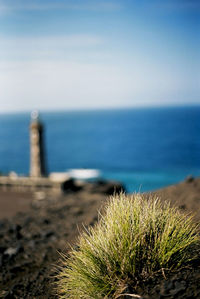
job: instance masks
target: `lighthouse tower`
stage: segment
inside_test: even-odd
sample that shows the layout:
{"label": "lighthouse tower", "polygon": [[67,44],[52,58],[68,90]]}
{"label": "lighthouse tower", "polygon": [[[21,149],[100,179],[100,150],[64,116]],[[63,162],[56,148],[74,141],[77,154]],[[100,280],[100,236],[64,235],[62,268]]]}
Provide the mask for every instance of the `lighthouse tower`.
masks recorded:
{"label": "lighthouse tower", "polygon": [[39,120],[39,114],[37,110],[33,111],[32,111],[31,115],[30,134],[30,176],[33,177],[41,177],[46,175],[45,162],[44,150],[43,135],[43,125]]}

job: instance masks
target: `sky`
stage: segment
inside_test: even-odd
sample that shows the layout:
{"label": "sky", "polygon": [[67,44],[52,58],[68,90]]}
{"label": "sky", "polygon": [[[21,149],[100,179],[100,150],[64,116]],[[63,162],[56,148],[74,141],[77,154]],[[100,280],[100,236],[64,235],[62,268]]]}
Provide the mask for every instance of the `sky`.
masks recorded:
{"label": "sky", "polygon": [[18,111],[29,111],[35,109],[44,110],[87,109],[133,107],[200,104],[200,0],[66,0],[0,0],[0,113]]}

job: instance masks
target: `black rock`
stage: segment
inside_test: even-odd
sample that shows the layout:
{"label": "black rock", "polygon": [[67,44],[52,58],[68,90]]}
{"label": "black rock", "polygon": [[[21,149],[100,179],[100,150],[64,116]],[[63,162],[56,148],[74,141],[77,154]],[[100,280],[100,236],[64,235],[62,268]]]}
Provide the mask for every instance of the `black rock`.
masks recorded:
{"label": "black rock", "polygon": [[76,192],[82,189],[82,187],[80,185],[76,184],[75,180],[71,178],[71,179],[66,180],[62,185],[62,187],[61,187],[63,192],[66,192],[71,191]]}
{"label": "black rock", "polygon": [[193,176],[191,175],[190,175],[186,177],[185,181],[186,183],[190,183],[194,181],[195,180]]}
{"label": "black rock", "polygon": [[114,181],[109,181],[109,182],[102,180],[100,180],[98,181],[92,185],[92,190],[90,191],[97,193],[95,192],[103,193],[109,195],[118,194],[122,192],[125,192],[125,188],[124,187],[121,183]]}

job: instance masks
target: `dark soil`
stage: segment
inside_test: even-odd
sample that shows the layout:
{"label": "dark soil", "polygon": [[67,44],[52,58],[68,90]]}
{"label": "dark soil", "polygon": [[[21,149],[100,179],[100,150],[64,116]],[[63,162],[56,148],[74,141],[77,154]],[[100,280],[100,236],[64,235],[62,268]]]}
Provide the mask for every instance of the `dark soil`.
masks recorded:
{"label": "dark soil", "polygon": [[[0,208],[2,217],[4,209],[5,216],[13,215],[16,209],[17,214],[9,218],[0,220],[0,266],[1,270],[0,277],[0,298],[57,298],[55,290],[56,275],[58,268],[61,252],[67,253],[70,247],[75,242],[78,235],[84,224],[86,226],[94,224],[97,220],[98,213],[97,212],[108,197],[115,190],[121,190],[122,186],[118,184],[110,182],[109,183],[99,182],[100,183],[86,184],[79,191],[66,193],[61,196],[56,196],[53,194],[45,194],[42,192],[32,193],[0,192]],[[24,202],[27,195],[27,203]],[[19,212],[20,208],[24,212]]]}
{"label": "dark soil", "polygon": [[196,179],[190,176],[189,176],[186,180],[178,184],[170,186],[166,188],[161,189],[155,192],[162,200],[166,200],[170,201],[173,205],[175,205],[181,210],[186,213],[192,213],[194,216],[194,221],[200,223],[200,178],[196,178]]}
{"label": "dark soil", "polygon": [[[60,252],[67,253],[70,247],[75,243],[83,223],[85,226],[94,224],[97,220],[98,216],[97,210],[101,208],[107,199],[109,194],[113,192],[113,185],[109,183],[102,183],[100,184],[89,184],[84,186],[80,191],[74,192],[69,192],[62,196],[46,195],[42,193],[30,194],[24,194],[8,192],[0,192],[0,217],[2,218],[4,208],[6,219],[0,220],[0,298],[57,298],[56,293],[56,275],[61,258]],[[181,270],[169,273],[167,271],[158,273],[151,278],[139,284],[135,290],[127,290],[127,293],[137,294],[139,298],[149,299],[166,298],[200,298],[200,258],[191,264],[186,266]],[[169,199],[173,204],[177,205],[183,210],[187,212],[196,212],[195,221],[199,222],[200,218],[200,179],[191,179],[181,183],[155,192],[163,199]],[[25,204],[18,204],[23,202],[23,198],[28,200]]]}

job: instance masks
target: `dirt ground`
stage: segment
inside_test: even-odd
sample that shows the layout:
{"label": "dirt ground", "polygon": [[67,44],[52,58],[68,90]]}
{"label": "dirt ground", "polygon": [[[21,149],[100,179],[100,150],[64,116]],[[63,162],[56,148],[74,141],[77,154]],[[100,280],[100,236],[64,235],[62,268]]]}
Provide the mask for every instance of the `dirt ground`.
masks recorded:
{"label": "dirt ground", "polygon": [[[46,195],[41,193],[28,193],[0,192],[0,266],[1,270],[0,277],[0,298],[57,298],[56,291],[56,275],[61,258],[60,252],[67,253],[70,247],[75,243],[83,224],[86,226],[94,224],[98,218],[98,211],[103,205],[112,191],[111,185],[106,184],[96,184],[89,185],[77,192],[70,192],[61,196]],[[151,278],[139,285],[136,289],[132,291],[142,298],[146,299],[177,298],[200,298],[200,259],[197,259],[193,264],[187,265],[181,270],[171,273],[158,273]],[[189,178],[188,180],[176,185],[159,190],[155,193],[163,200],[167,199],[184,211],[195,213],[195,221],[200,222],[200,179],[195,179]]]}
{"label": "dirt ground", "polygon": [[30,211],[31,203],[34,198],[34,194],[30,192],[14,192],[8,191],[10,192],[2,191],[0,189],[0,219],[6,218],[10,218],[20,212],[26,213],[26,212]]}
{"label": "dirt ground", "polygon": [[200,222],[200,178],[195,179],[191,177],[188,177],[185,181],[175,185],[170,186],[166,188],[161,189],[155,192],[162,200],[167,200],[171,202],[173,204],[177,206],[183,211],[187,213],[191,213],[194,215],[194,219],[196,222]]}

